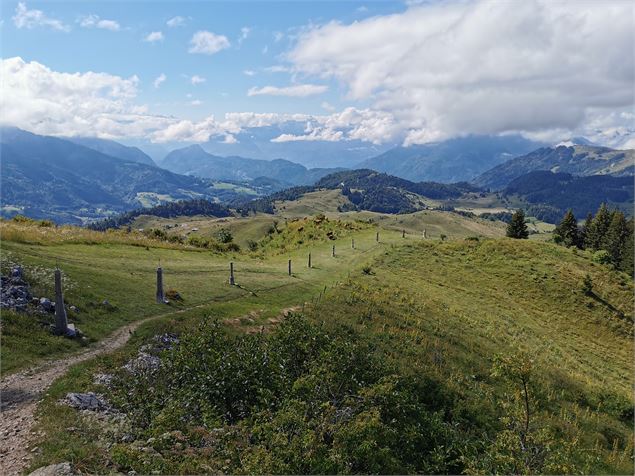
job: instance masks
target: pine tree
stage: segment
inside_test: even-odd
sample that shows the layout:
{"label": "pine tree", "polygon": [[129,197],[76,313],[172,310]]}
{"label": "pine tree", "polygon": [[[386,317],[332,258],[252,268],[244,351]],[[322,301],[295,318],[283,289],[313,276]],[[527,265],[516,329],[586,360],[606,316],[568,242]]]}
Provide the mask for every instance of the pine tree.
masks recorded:
{"label": "pine tree", "polygon": [[623,247],[622,260],[619,267],[622,271],[628,272],[631,276],[635,275],[635,237],[634,235],[635,221],[632,217],[627,223],[627,233],[624,245]]}
{"label": "pine tree", "polygon": [[624,250],[625,252],[626,242],[628,238],[629,232],[626,220],[624,214],[620,211],[614,211],[607,231],[604,237],[602,248],[608,252],[611,258],[611,262],[617,267],[621,266]]}
{"label": "pine tree", "polygon": [[603,203],[600,207],[593,220],[591,225],[587,231],[587,236],[588,248],[595,250],[603,249],[604,239],[612,218],[607,206]]}
{"label": "pine tree", "polygon": [[593,225],[593,215],[590,211],[587,215],[585,222],[580,231],[579,237],[580,245],[583,249],[590,248],[589,239],[589,234],[591,229]]}
{"label": "pine tree", "polygon": [[555,232],[556,241],[568,247],[573,246],[580,246],[579,236],[579,232],[576,219],[571,209],[569,209],[566,213],[562,220],[556,228],[554,234]]}
{"label": "pine tree", "polygon": [[527,239],[529,234],[525,220],[525,215],[523,210],[519,209],[513,214],[510,222],[507,227],[506,236],[509,237],[519,239]]}

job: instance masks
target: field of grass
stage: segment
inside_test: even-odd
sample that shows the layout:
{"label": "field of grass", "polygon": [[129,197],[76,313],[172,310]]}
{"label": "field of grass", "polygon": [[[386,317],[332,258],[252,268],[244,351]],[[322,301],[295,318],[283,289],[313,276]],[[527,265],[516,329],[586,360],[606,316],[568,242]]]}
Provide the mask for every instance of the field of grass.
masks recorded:
{"label": "field of grass", "polygon": [[[53,297],[53,269],[57,265],[63,270],[65,299],[68,306],[75,305],[80,312],[70,314],[70,319],[93,341],[99,340],[124,324],[177,310],[199,306],[196,311],[202,316],[208,309],[222,307],[224,302],[236,303],[230,306],[235,316],[259,307],[264,308],[263,319],[287,306],[301,304],[326,285],[344,277],[370,254],[378,251],[373,229],[367,229],[356,236],[356,250],[351,250],[349,237],[314,243],[311,248],[281,251],[269,244],[270,255],[255,257],[247,253],[231,253],[221,254],[147,239],[143,235],[120,233],[101,233],[67,227],[57,229],[25,224],[3,223],[2,263],[5,271],[11,263],[22,264],[35,296]],[[82,348],[77,341],[61,341],[51,336],[39,322],[46,319],[17,315],[7,312],[4,320],[1,351],[3,374],[26,367],[42,359],[55,357]],[[165,289],[176,289],[184,299],[167,307],[154,302],[156,268],[160,262],[163,269]],[[228,284],[230,260],[234,262],[236,278],[241,287],[233,287]],[[397,232],[382,233],[382,242],[401,239]],[[313,269],[306,268],[309,249],[312,253]],[[287,259],[292,259],[292,277],[287,274]],[[332,244],[337,247],[337,258],[331,258]],[[19,241],[9,241],[17,235]]]}
{"label": "field of grass", "polygon": [[[124,324],[151,316],[158,317],[142,325],[125,347],[110,355],[78,365],[52,386],[39,408],[41,437],[32,467],[66,460],[82,471],[103,473],[121,470],[112,461],[111,447],[116,430],[56,402],[69,391],[97,390],[92,375],[118,368],[158,332],[192,332],[205,317],[224,321],[233,333],[250,332],[275,323],[281,310],[295,305],[313,321],[349,325],[376,340],[383,357],[407,373],[420,373],[442,381],[457,397],[456,409],[478,416],[483,442],[494,441],[502,429],[515,390],[492,373],[495,356],[529,355],[532,363],[531,391],[535,402],[531,426],[536,432],[546,428],[557,441],[576,441],[575,466],[596,473],[625,474],[633,468],[633,282],[631,277],[594,262],[589,253],[531,240],[500,239],[505,225],[444,212],[425,211],[394,216],[371,213],[329,213],[328,228],[313,230],[313,221],[284,221],[284,217],[260,216],[219,222],[234,233],[258,238],[277,218],[280,228],[257,253],[241,252],[222,254],[138,238],[136,234],[97,234],[68,228],[64,240],[42,226],[3,223],[3,272],[11,263],[22,263],[35,295],[53,297],[52,271],[57,263],[63,271],[66,303],[80,308],[69,316],[93,343]],[[35,318],[3,312],[2,333],[2,373],[11,373],[40,361],[80,350],[78,342],[51,337]],[[155,271],[159,259],[164,270],[165,287],[177,290],[185,299],[167,306],[154,303]],[[203,233],[214,233],[214,220],[189,218],[183,222]],[[594,282],[593,294],[585,295],[580,284],[587,273]],[[238,286],[228,286],[228,262],[234,261]],[[337,232],[332,240],[321,235],[331,226]],[[312,253],[313,268],[307,269],[307,253]],[[287,259],[292,259],[292,277],[287,274]],[[421,228],[426,228],[429,240],[421,240]],[[304,232],[317,234],[305,242]],[[375,242],[375,231],[380,230],[380,243]],[[360,227],[345,225],[359,219]],[[442,233],[450,238],[444,242],[438,239]],[[338,253],[331,257],[333,243]]]}

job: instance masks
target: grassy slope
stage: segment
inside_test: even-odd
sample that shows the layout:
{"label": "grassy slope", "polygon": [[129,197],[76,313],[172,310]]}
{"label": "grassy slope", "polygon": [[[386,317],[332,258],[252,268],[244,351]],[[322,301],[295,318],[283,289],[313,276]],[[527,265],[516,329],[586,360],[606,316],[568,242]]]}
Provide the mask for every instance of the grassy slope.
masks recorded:
{"label": "grassy slope", "polygon": [[[338,257],[330,257],[331,241],[311,244],[315,269],[305,269],[307,246],[283,254],[271,253],[261,260],[242,254],[224,256],[204,251],[126,245],[122,243],[98,244],[64,243],[47,246],[3,241],[3,258],[24,263],[35,282],[36,295],[52,292],[50,273],[57,259],[69,280],[65,300],[83,310],[73,318],[90,337],[99,339],[124,323],[150,315],[165,314],[141,327],[126,348],[110,356],[78,366],[52,387],[41,408],[43,437],[34,466],[67,459],[88,471],[107,472],[108,454],[94,422],[54,402],[67,392],[93,388],[91,373],[122,363],[145,340],[159,331],[180,331],[193,325],[205,316],[228,318],[258,311],[257,322],[265,322],[282,308],[309,301],[330,285],[325,299],[307,308],[313,318],[350,322],[382,337],[393,357],[412,370],[436,371],[466,396],[466,405],[482,410],[484,415],[497,412],[498,383],[489,377],[492,355],[524,348],[536,357],[540,388],[546,397],[550,413],[543,418],[551,427],[581,430],[584,445],[601,455],[594,468],[596,472],[626,472],[633,430],[617,415],[627,401],[632,405],[633,363],[632,321],[633,287],[631,279],[592,262],[587,254],[544,243],[508,240],[422,242],[416,233],[403,240],[398,229],[416,230],[425,222],[429,236],[443,232],[451,236],[500,234],[500,229],[478,221],[465,225],[462,216],[423,211],[416,215],[380,218],[378,214],[366,214],[388,230],[381,231],[382,243],[376,246],[374,227],[355,232],[357,250],[350,250],[350,236],[337,240]],[[37,331],[23,316],[8,320],[3,315],[2,372],[15,370],[45,357],[53,357],[77,349],[74,344]],[[154,304],[154,269],[159,258],[164,266],[166,285],[183,293],[186,312],[166,315],[175,308]],[[597,297],[585,297],[579,284],[587,271],[594,279]],[[245,288],[231,288],[226,284],[228,260],[235,261],[237,281]],[[112,312],[90,304],[107,299],[117,308]],[[294,277],[286,276],[287,257],[294,259]],[[374,275],[364,275],[359,271],[364,264],[371,264]],[[609,451],[615,441],[617,451]]]}
{"label": "grassy slope", "polygon": [[[633,282],[629,277],[593,263],[588,255],[549,244],[504,239],[479,242],[423,243],[391,249],[373,263],[373,275],[358,277],[335,291],[312,312],[313,317],[347,322],[363,330],[383,337],[387,353],[410,371],[434,372],[465,397],[465,406],[485,415],[498,415],[503,388],[489,375],[495,354],[511,355],[521,349],[535,360],[534,392],[542,397],[542,404],[532,417],[535,427],[546,426],[567,439],[579,434],[582,448],[597,458],[591,466],[593,473],[610,472],[624,473],[632,470],[632,389],[635,382],[633,356]],[[588,272],[595,283],[595,297],[585,296],[581,289],[581,280]]]}
{"label": "grassy slope", "polygon": [[[324,286],[346,276],[348,272],[366,262],[367,255],[376,252],[375,233],[372,228],[356,234],[356,250],[350,250],[350,238],[315,243],[311,248],[314,269],[306,269],[308,248],[279,253],[276,249],[270,256],[258,258],[242,253],[215,254],[205,250],[158,248],[150,241],[143,241],[150,246],[132,246],[117,242],[100,244],[64,243],[47,245],[2,241],[4,267],[10,262],[22,264],[35,296],[53,297],[52,271],[57,262],[65,274],[65,303],[79,307],[80,313],[69,313],[70,319],[93,341],[100,339],[124,324],[147,317],[198,306],[194,313],[200,316],[211,309],[227,306],[228,314],[239,315],[256,308],[265,308],[264,318],[275,314],[283,307],[300,304]],[[54,357],[81,349],[78,342],[57,339],[37,324],[37,318],[5,312],[2,340],[2,372],[11,372],[31,365],[42,359]],[[169,307],[155,303],[155,272],[160,259],[163,268],[165,289],[174,288],[184,297],[183,303],[174,303]],[[234,262],[237,281],[242,287],[229,287],[228,282],[230,260]],[[401,239],[397,232],[386,232],[381,234],[384,242]],[[292,259],[293,277],[287,275],[287,259]],[[338,250],[335,260],[330,256],[332,243]],[[101,305],[106,299],[115,309]]]}

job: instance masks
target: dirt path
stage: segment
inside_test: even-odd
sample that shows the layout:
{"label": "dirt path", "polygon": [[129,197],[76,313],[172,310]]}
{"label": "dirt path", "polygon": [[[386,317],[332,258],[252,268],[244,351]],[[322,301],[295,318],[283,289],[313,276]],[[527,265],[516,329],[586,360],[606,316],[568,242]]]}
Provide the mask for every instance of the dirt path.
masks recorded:
{"label": "dirt path", "polygon": [[8,376],[0,382],[1,401],[0,406],[1,417],[0,426],[0,474],[11,475],[21,473],[28,464],[30,454],[28,450],[28,444],[34,435],[33,428],[35,421],[34,415],[39,399],[54,381],[65,374],[71,366],[121,347],[126,343],[135,329],[142,324],[160,316],[154,316],[127,325],[117,330],[111,335],[85,351],[59,360],[51,361],[36,367]]}
{"label": "dirt path", "polygon": [[121,327],[107,337],[80,353],[59,359],[49,361],[32,368],[8,376],[0,381],[0,475],[20,475],[28,465],[30,456],[28,445],[34,435],[35,411],[40,398],[55,380],[63,375],[74,365],[117,349],[126,344],[136,328],[149,321],[185,312],[217,302],[216,299],[189,307],[148,317]]}
{"label": "dirt path", "polygon": [[[74,365],[117,349],[125,345],[136,328],[149,321],[187,311],[210,304],[206,302],[195,306],[145,318],[118,329],[109,336],[81,353],[57,360],[50,361],[33,368],[8,376],[0,381],[0,475],[20,475],[28,465],[30,458],[29,443],[35,435],[33,428],[36,422],[35,413],[40,398],[55,380],[62,376]],[[300,308],[296,306],[283,309],[278,317],[269,319],[268,325],[274,325],[290,313]],[[261,332],[265,326],[257,326]]]}

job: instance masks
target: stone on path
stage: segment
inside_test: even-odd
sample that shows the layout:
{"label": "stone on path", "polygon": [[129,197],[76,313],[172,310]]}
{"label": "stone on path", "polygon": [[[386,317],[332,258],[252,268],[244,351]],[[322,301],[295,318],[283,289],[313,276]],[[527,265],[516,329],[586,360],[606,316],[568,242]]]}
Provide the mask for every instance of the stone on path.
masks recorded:
{"label": "stone on path", "polygon": [[72,470],[70,462],[61,462],[63,463],[53,464],[48,466],[40,467],[28,475],[30,476],[70,476],[74,474]]}

